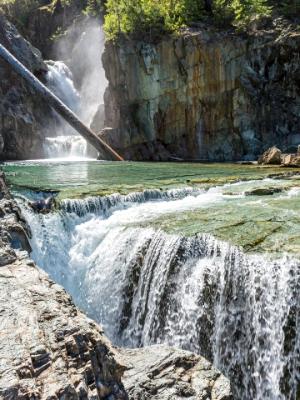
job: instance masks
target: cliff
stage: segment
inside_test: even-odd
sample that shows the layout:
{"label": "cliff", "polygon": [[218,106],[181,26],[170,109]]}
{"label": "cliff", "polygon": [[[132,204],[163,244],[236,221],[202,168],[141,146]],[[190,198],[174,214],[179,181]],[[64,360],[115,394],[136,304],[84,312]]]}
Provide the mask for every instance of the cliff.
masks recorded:
{"label": "cliff", "polygon": [[[17,76],[5,62],[0,59],[0,160],[16,159],[40,158],[44,155],[43,148],[44,137],[48,124],[48,120],[51,116],[52,111],[36,94],[33,90],[29,88],[21,78]],[[43,80],[46,74],[47,68],[42,59],[40,52],[22,37],[13,25],[0,15],[0,43],[4,45],[9,50],[28,68],[38,77]]]}
{"label": "cliff", "polygon": [[157,43],[121,38],[117,43],[107,42],[103,60],[109,85],[105,97],[106,129],[101,133],[125,158],[137,160],[165,160],[174,158],[216,160],[220,161],[253,159],[269,146],[276,144],[285,150],[300,143],[300,66],[299,61],[300,31],[279,19],[243,35],[231,32],[220,32],[204,25],[198,29],[190,29],[177,36],[164,37]]}

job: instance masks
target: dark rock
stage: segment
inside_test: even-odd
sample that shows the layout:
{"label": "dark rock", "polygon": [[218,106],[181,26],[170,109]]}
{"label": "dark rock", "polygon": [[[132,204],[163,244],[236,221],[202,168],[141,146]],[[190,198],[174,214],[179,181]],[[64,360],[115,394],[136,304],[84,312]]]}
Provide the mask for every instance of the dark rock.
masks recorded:
{"label": "dark rock", "polygon": [[281,188],[276,188],[272,187],[274,188],[257,188],[250,191],[246,191],[245,194],[247,196],[262,196],[271,195],[283,192],[283,189]]}
{"label": "dark rock", "polygon": [[[20,77],[15,74],[7,63],[0,59],[0,99],[0,160],[15,159],[39,158],[44,155],[43,146],[43,140],[49,120],[52,116],[52,111]],[[45,79],[47,68],[42,59],[40,52],[22,37],[13,25],[0,14],[0,43],[4,45],[19,60],[40,79]]]}

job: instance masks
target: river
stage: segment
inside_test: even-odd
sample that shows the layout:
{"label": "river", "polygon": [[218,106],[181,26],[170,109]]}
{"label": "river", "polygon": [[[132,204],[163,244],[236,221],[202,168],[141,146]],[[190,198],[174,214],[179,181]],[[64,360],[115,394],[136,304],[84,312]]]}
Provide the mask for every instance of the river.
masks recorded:
{"label": "river", "polygon": [[[150,163],[87,161],[75,162],[45,161],[9,163],[4,166],[11,188],[31,229],[32,258],[57,282],[63,285],[73,297],[77,305],[104,327],[105,332],[115,345],[139,347],[157,343],[168,343],[204,355],[232,380],[236,400],[295,400],[299,394],[300,336],[300,219],[300,188],[299,171],[234,164]],[[48,214],[36,214],[28,205],[28,201],[51,195],[56,196],[57,208]]]}

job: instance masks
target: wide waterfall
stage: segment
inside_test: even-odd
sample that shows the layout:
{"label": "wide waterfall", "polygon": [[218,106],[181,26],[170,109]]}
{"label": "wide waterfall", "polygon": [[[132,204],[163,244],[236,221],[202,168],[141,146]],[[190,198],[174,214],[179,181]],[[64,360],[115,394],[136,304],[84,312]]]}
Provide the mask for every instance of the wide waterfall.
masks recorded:
{"label": "wide waterfall", "polygon": [[212,235],[198,234],[190,237],[166,233],[155,227],[143,225],[152,218],[170,212],[180,212],[222,201],[222,189],[215,187],[207,191],[188,188],[165,192],[151,191],[124,196],[118,195],[82,200],[64,200],[60,210],[46,215],[36,214],[21,201],[20,205],[33,233],[31,240],[34,260],[70,292],[79,306],[104,327],[106,333],[115,344],[132,347],[138,347],[156,343],[167,343],[205,355],[232,380],[236,400],[297,400],[299,395],[300,363],[300,261],[284,255],[273,257],[263,254],[245,254],[241,249],[216,239]]}

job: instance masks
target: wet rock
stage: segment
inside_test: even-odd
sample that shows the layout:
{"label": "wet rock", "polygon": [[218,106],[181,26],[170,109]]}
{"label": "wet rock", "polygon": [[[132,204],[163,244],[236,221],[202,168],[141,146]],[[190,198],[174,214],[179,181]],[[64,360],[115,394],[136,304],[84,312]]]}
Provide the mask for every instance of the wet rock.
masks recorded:
{"label": "wet rock", "polygon": [[233,400],[229,381],[205,359],[192,353],[164,346],[154,346],[142,349],[130,350],[121,350],[124,362],[130,366],[124,375],[123,381],[130,400],[139,400],[143,399],[160,400],[173,400],[185,398],[193,399],[222,400]]}
{"label": "wet rock", "polygon": [[258,163],[261,164],[265,164],[280,165],[281,163],[281,161],[282,153],[280,149],[278,149],[275,145],[264,152],[260,158],[258,159]]}
{"label": "wet rock", "polygon": [[283,192],[284,189],[282,188],[278,188],[275,187],[271,188],[258,188],[248,191],[245,192],[245,195],[248,196],[264,196],[271,195]]}
{"label": "wet rock", "polygon": [[9,264],[15,261],[16,257],[14,249],[25,250],[29,252],[32,250],[29,242],[28,235],[30,235],[29,229],[21,215],[21,212],[14,200],[12,199],[8,190],[3,172],[0,172],[0,224],[0,266]]}

